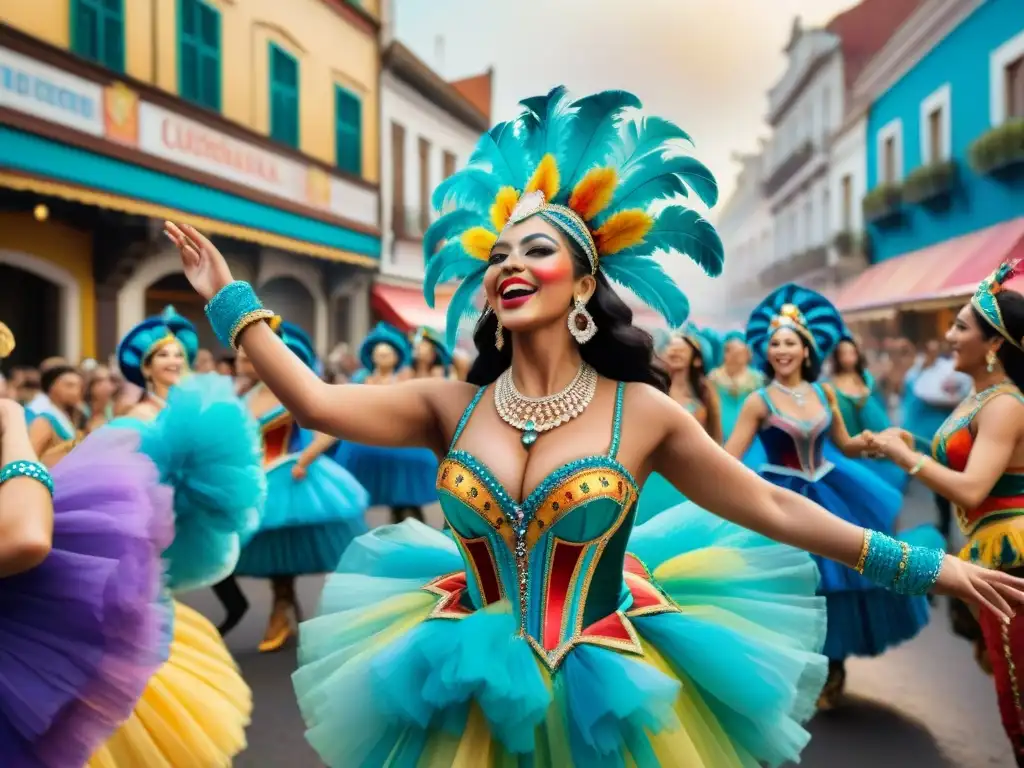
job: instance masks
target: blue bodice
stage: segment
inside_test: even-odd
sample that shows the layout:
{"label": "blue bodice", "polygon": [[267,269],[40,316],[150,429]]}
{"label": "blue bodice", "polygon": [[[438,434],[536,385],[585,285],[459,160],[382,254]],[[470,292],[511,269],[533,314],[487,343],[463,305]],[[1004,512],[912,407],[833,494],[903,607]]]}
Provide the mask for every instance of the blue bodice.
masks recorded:
{"label": "blue bodice", "polygon": [[575,460],[552,472],[520,504],[515,501],[487,466],[455,446],[484,390],[480,390],[462,418],[452,442],[452,448],[439,466],[437,485],[441,507],[466,565],[465,573],[453,574],[433,584],[431,589],[444,597],[435,613],[452,619],[504,600],[509,600],[523,633],[539,656],[553,669],[577,643],[591,643],[617,649],[639,651],[639,642],[629,621],[630,614],[642,609],[646,614],[674,610],[649,582],[649,576],[635,558],[627,557],[626,544],[633,524],[638,490],[630,472],[615,458],[619,444],[624,384],[618,387],[609,453]]}
{"label": "blue bodice", "polygon": [[813,482],[824,476],[833,467],[824,457],[824,447],[832,422],[832,410],[819,384],[812,384],[813,389],[823,406],[823,413],[816,421],[808,421],[797,419],[782,413],[774,405],[765,388],[757,390],[769,409],[768,416],[761,425],[760,439],[767,457],[762,471],[801,477]]}

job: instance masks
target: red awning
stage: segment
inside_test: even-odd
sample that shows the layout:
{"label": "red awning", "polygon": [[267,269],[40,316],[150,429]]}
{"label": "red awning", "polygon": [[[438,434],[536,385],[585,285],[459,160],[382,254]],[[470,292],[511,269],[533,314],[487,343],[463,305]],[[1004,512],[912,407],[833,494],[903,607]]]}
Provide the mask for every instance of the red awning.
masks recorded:
{"label": "red awning", "polygon": [[372,287],[371,304],[373,310],[380,318],[404,331],[409,332],[419,327],[427,327],[443,333],[446,326],[445,311],[447,307],[447,298],[438,297],[433,309],[427,306],[422,290],[417,287],[405,287],[378,283]]}
{"label": "red awning", "polygon": [[844,314],[853,314],[884,308],[895,308],[919,302],[953,299],[969,295],[981,280],[1005,259],[1024,256],[1024,216],[1002,223],[873,265],[838,292],[835,303]]}

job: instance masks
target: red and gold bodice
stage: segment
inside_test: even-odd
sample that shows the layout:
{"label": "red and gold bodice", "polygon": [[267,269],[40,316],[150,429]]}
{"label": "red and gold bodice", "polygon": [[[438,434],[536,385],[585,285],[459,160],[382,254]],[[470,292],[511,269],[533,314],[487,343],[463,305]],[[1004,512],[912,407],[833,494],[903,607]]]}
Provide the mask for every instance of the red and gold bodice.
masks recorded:
{"label": "red and gold bodice", "polygon": [[[959,528],[968,539],[960,557],[993,568],[1009,568],[1024,565],[1024,467],[1007,467],[989,494],[979,506],[971,510],[955,507]],[[933,439],[932,450],[935,460],[956,471],[964,472],[975,441],[975,435],[971,428],[973,421],[986,403],[1001,395],[1008,395],[1024,402],[1024,395],[1010,383],[1002,383],[978,393],[964,402],[947,418]]]}

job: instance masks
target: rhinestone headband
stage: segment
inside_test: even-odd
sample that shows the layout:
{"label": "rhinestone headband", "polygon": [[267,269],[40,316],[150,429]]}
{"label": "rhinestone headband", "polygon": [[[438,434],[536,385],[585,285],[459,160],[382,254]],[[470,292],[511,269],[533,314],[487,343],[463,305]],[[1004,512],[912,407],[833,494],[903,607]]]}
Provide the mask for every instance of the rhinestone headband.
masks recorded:
{"label": "rhinestone headband", "polygon": [[780,309],[779,313],[771,319],[769,338],[781,329],[786,328],[793,330],[811,344],[812,348],[817,352],[818,345],[810,331],[800,310],[795,304],[784,304]]}
{"label": "rhinestone headband", "polygon": [[539,215],[546,221],[572,239],[585,252],[591,267],[591,274],[596,273],[598,265],[598,250],[592,234],[582,217],[567,206],[547,203],[543,192],[538,190],[522,196],[512,212],[502,234],[511,226],[518,224],[534,215]]}
{"label": "rhinestone headband", "polygon": [[1024,351],[1024,340],[1014,339],[1006,327],[1002,316],[1000,307],[996,297],[1003,289],[1003,285],[1015,274],[1019,261],[1002,263],[991,275],[981,282],[971,300],[971,304],[993,329],[997,331],[1003,338],[1019,350]]}

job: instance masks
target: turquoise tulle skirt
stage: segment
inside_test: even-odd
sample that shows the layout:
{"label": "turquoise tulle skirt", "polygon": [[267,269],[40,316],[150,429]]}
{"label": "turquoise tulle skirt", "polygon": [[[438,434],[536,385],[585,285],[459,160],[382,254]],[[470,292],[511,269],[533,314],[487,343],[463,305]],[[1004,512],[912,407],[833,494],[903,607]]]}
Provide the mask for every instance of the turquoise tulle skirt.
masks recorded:
{"label": "turquoise tulle skirt", "polygon": [[365,766],[426,766],[554,768],[563,766],[753,768],[796,760],[809,738],[801,724],[812,715],[828,666],[819,652],[826,633],[824,600],[814,596],[819,573],[809,556],[721,520],[687,502],[633,530],[624,567],[632,576],[655,583],[678,607],[678,612],[629,617],[643,650],[642,656],[584,644],[574,646],[554,672],[541,662],[518,630],[512,607],[506,600],[457,620],[428,617],[440,598],[423,587],[438,577],[466,569],[458,547],[449,536],[412,520],[378,529],[355,540],[324,588],[320,616],[300,626],[299,668],[292,677],[311,744],[330,768]]}
{"label": "turquoise tulle skirt", "polygon": [[402,448],[373,446],[343,441],[336,448],[332,457],[352,474],[367,491],[372,506],[386,506],[394,508],[426,506],[437,501],[436,483],[438,468],[438,459],[431,450],[424,448]]}
{"label": "turquoise tulle skirt", "polygon": [[190,375],[170,390],[166,406],[152,422],[128,418],[114,420],[106,429],[128,428],[141,432],[141,449],[159,468],[162,480],[174,489],[175,532],[173,541],[164,553],[169,588],[178,592],[215,584],[233,571],[243,544],[256,532],[266,499],[266,485],[261,463],[261,442],[257,425],[227,379],[217,374]]}
{"label": "turquoise tulle skirt", "polygon": [[306,478],[295,480],[292,473],[298,454],[294,454],[276,463],[266,472],[267,500],[259,531],[242,549],[236,570],[237,575],[265,578],[276,576],[328,573],[335,569],[342,554],[353,539],[366,531],[365,513],[369,505],[368,493],[344,468],[324,456],[316,458],[307,468]]}

